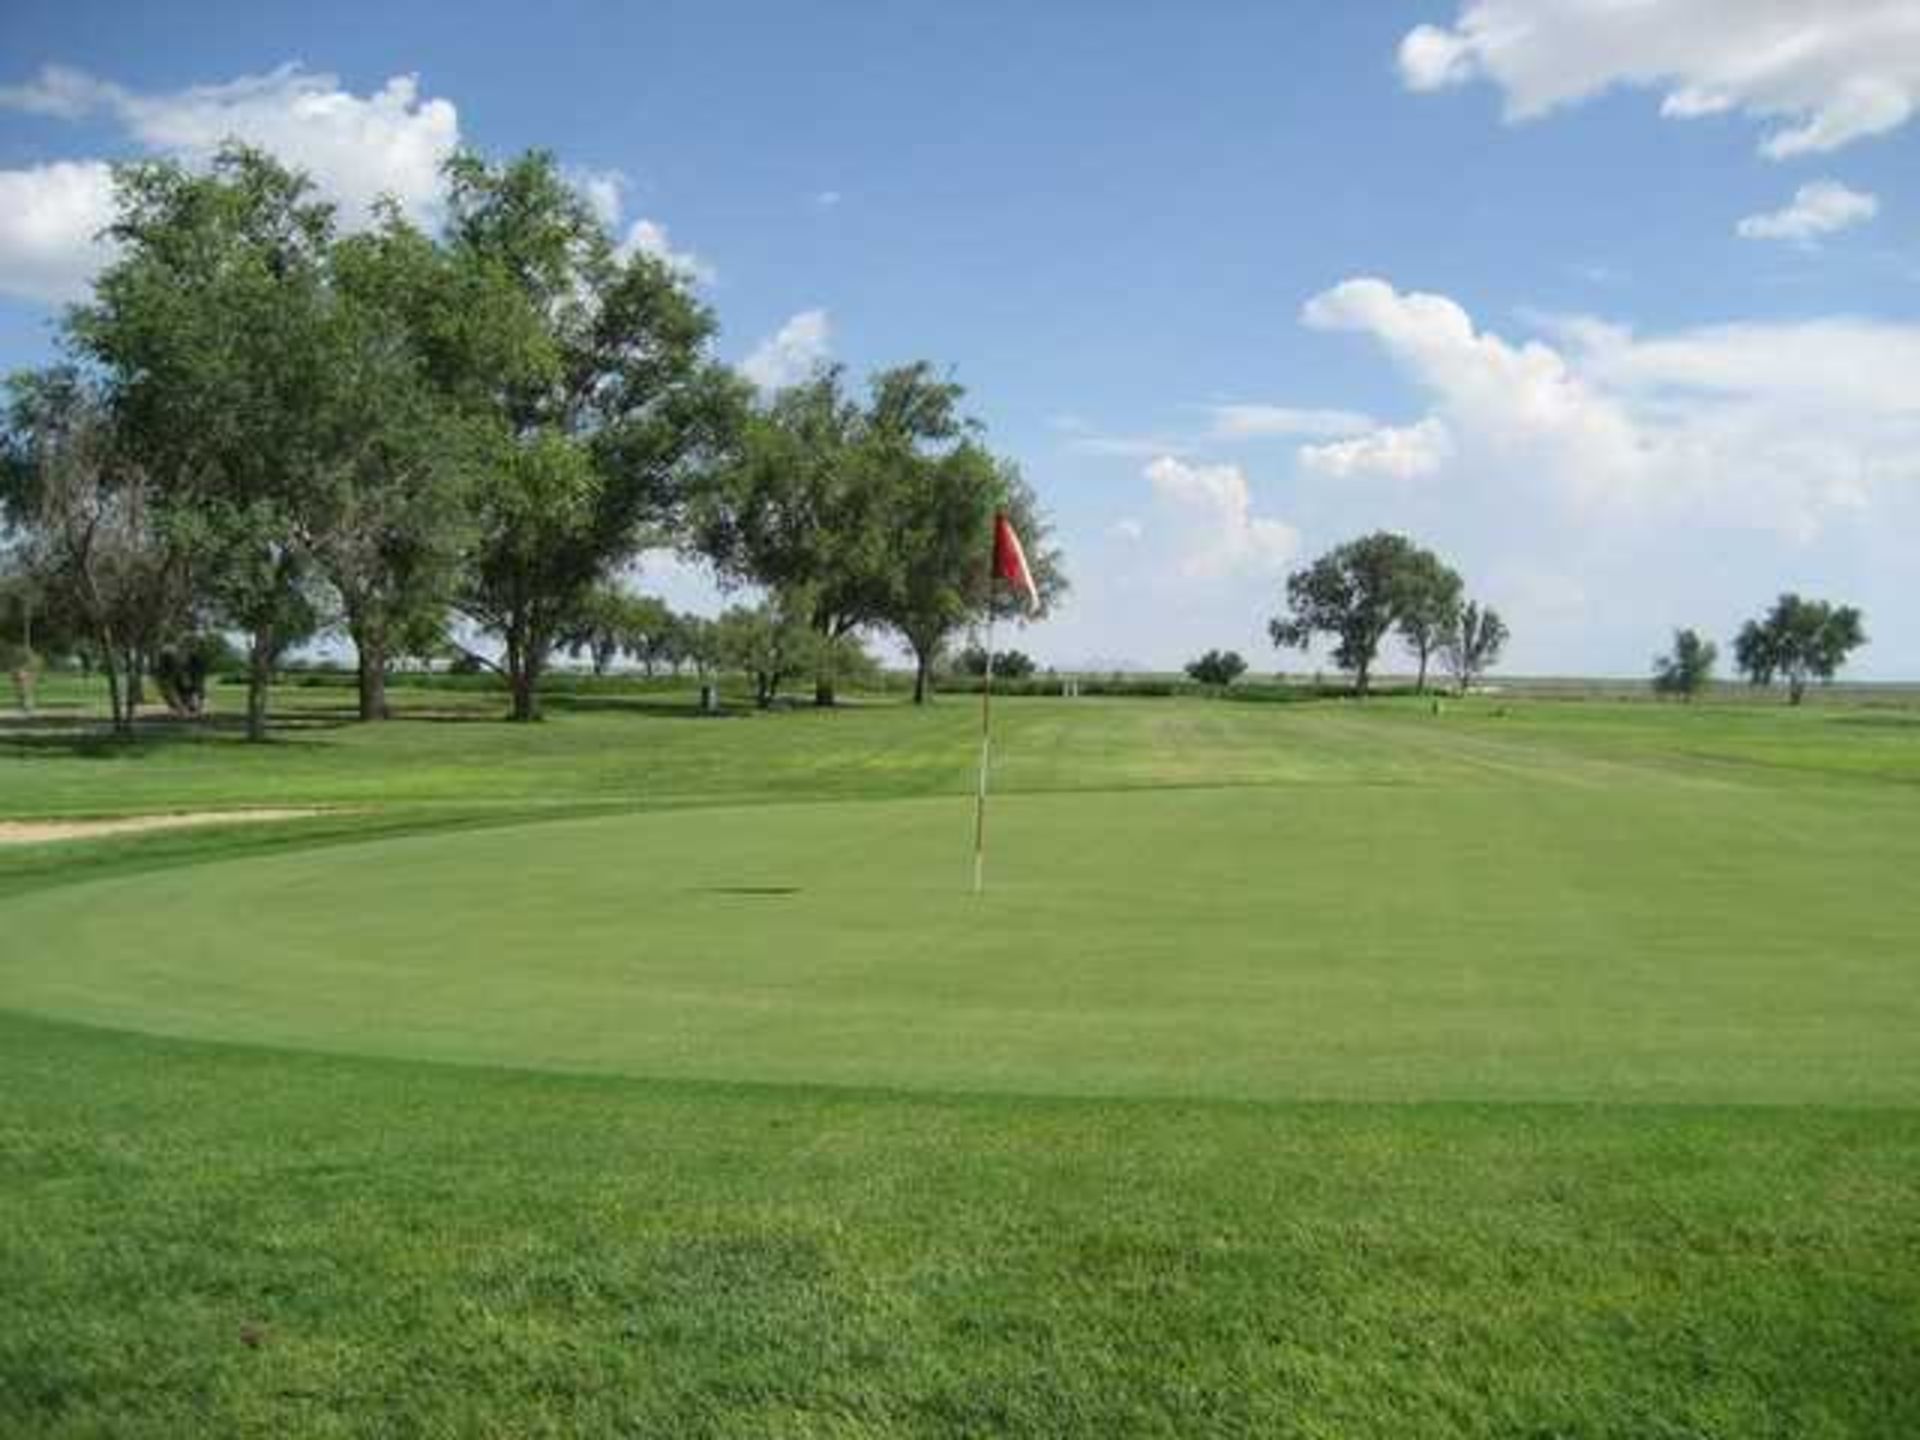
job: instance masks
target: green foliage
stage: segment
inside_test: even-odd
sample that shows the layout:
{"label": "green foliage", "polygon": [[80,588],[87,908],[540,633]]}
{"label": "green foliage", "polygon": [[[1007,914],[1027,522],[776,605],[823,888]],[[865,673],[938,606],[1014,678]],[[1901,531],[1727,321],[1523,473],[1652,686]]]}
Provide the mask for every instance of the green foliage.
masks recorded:
{"label": "green foliage", "polygon": [[559,638],[570,656],[589,655],[595,675],[605,675],[622,654],[640,662],[650,676],[657,665],[677,663],[683,626],[662,599],[630,593],[611,583],[602,583],[587,594]]}
{"label": "green foliage", "polygon": [[745,424],[738,459],[697,490],[689,505],[694,542],[726,577],[782,590],[803,590],[812,597],[814,626],[834,638],[880,618],[894,563],[886,548],[884,473],[870,462],[880,387],[876,380],[873,406],[863,407],[844,392],[843,372],[836,366],[775,394],[754,408]]}
{"label": "green foliage", "polygon": [[107,677],[112,725],[122,735],[132,729],[136,682],[143,659],[185,619],[191,607],[192,518],[181,505],[169,508],[131,447],[110,392],[74,366],[59,366],[9,377],[4,428],[0,428],[0,521],[20,537],[11,551],[10,607],[24,642],[29,631],[99,662]]}
{"label": "green foliage", "polygon": [[1335,639],[1334,663],[1355,675],[1355,690],[1365,696],[1381,640],[1397,626],[1410,623],[1424,646],[1422,664],[1440,630],[1447,597],[1457,598],[1459,579],[1431,554],[1397,533],[1378,532],[1344,543],[1288,577],[1286,584],[1287,613],[1270,621],[1269,632],[1276,646],[1305,649],[1319,633]]}
{"label": "green foliage", "polygon": [[1800,704],[1810,678],[1829,684],[1852,652],[1867,642],[1860,610],[1783,593],[1763,618],[1746,622],[1736,640],[1735,650],[1737,667],[1756,686],[1770,685],[1777,676],[1786,680],[1791,704]]}
{"label": "green foliage", "polygon": [[[338,597],[358,657],[362,720],[383,719],[385,673],[395,654],[445,632],[447,608],[475,534],[475,494],[502,449],[496,419],[472,401],[468,390],[500,330],[516,323],[511,297],[457,267],[451,254],[390,210],[376,229],[337,241],[330,254],[335,364],[346,377],[341,402],[351,439],[307,499],[314,556]],[[463,307],[457,321],[447,310]]]}
{"label": "green foliage", "polygon": [[1431,659],[1440,651],[1461,620],[1463,582],[1460,576],[1432,553],[1421,549],[1411,556],[1400,581],[1399,613],[1396,623],[1399,634],[1418,663],[1416,690],[1424,693]]}
{"label": "green foliage", "polygon": [[1234,651],[1215,650],[1210,650],[1187,665],[1184,670],[1190,678],[1203,685],[1223,687],[1231,686],[1248,668],[1244,658]]}
{"label": "green foliage", "polygon": [[79,350],[109,375],[119,444],[150,481],[168,529],[191,557],[196,583],[220,620],[252,636],[251,734],[264,737],[266,689],[274,659],[320,624],[309,544],[314,500],[325,493],[355,433],[354,366],[342,364],[327,281],[334,227],[331,208],[312,199],[310,183],[259,151],[229,145],[203,173],[164,160],[123,167],[116,173],[116,260],[98,277],[92,302],[73,311],[71,326]]}
{"label": "green foliage", "polygon": [[[993,651],[992,660],[992,671],[996,681],[1019,682],[1035,674],[1036,666],[1031,657],[1019,650]],[[962,650],[956,658],[956,667],[960,673],[983,678],[988,668],[988,654],[982,646],[972,645]]]}
{"label": "green foliage", "polygon": [[470,390],[484,397],[497,433],[510,439],[506,455],[478,487],[476,551],[458,603],[470,618],[501,641],[516,719],[536,717],[538,684],[553,648],[576,623],[594,588],[628,560],[651,532],[674,521],[689,497],[733,452],[745,384],[707,356],[715,322],[670,266],[642,252],[618,253],[602,225],[562,176],[552,157],[535,152],[498,167],[466,154],[452,162],[449,232],[454,262],[511,295],[521,322],[507,329],[518,341],[503,347]]}
{"label": "green foliage", "polygon": [[819,650],[824,641],[812,624],[813,608],[811,598],[803,592],[789,590],[755,606],[732,606],[715,621],[714,648],[722,663],[748,675],[753,681],[756,704],[765,709],[776,702],[782,683],[795,676],[814,673],[819,663]]}
{"label": "green foliage", "polygon": [[[917,657],[916,694],[924,699],[932,665],[955,632],[990,612],[1014,616],[1018,609],[995,593],[989,567],[993,510],[1006,507],[1020,527],[1043,599],[1053,599],[1065,588],[1057,553],[1045,545],[1049,531],[1030,490],[1012,466],[991,456],[976,438],[979,427],[960,411],[964,390],[923,361],[875,374],[863,405],[846,395],[842,372],[833,367],[764,401],[748,423],[741,459],[698,493],[691,507],[696,542],[726,575],[809,597],[815,629],[832,642],[864,626],[887,626],[902,637]],[[838,648],[830,643],[819,648],[818,698],[831,701]]]}
{"label": "green foliage", "polygon": [[1509,636],[1508,627],[1494,609],[1469,601],[1457,606],[1440,640],[1440,651],[1460,693],[1465,694],[1477,680],[1496,664]]}
{"label": "green foliage", "polygon": [[1653,663],[1653,688],[1658,694],[1678,696],[1691,702],[1710,683],[1718,655],[1717,646],[1690,628],[1675,630],[1672,648],[1667,654],[1656,657]]}

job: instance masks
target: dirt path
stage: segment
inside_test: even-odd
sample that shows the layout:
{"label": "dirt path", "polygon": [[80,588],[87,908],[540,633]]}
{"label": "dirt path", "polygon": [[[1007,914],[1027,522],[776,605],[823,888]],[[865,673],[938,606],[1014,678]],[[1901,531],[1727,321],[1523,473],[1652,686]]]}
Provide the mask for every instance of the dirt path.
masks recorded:
{"label": "dirt path", "polygon": [[215,825],[269,822],[312,817],[326,812],[310,808],[287,808],[191,812],[100,819],[0,821],[0,846],[33,844]]}

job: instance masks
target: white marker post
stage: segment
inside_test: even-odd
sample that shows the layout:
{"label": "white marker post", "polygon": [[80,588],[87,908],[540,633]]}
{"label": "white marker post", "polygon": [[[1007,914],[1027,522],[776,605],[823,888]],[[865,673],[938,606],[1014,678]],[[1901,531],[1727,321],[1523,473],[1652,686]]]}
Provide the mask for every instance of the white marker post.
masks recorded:
{"label": "white marker post", "polygon": [[989,779],[990,753],[991,692],[993,672],[993,627],[990,607],[986,638],[985,662],[981,695],[981,742],[976,797],[973,891],[976,895],[983,891],[984,875],[985,814]]}

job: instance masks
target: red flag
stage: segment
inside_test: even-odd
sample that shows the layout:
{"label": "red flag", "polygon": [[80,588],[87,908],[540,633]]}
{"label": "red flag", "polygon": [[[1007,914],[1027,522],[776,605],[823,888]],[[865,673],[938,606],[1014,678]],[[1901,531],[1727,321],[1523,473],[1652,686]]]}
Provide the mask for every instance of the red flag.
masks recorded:
{"label": "red flag", "polygon": [[994,564],[995,574],[1006,581],[1025,597],[1030,612],[1037,612],[1040,607],[1039,596],[1020,540],[1005,512],[998,512],[995,519]]}

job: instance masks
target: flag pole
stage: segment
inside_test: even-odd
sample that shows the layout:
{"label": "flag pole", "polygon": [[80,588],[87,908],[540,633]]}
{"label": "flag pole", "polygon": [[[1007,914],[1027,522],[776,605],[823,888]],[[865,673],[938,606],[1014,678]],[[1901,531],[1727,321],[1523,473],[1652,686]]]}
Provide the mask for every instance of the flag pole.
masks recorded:
{"label": "flag pole", "polygon": [[973,892],[978,895],[983,891],[984,877],[985,818],[990,754],[990,706],[993,672],[993,615],[991,598],[994,582],[990,577],[984,672],[981,694],[981,746],[976,796]]}

